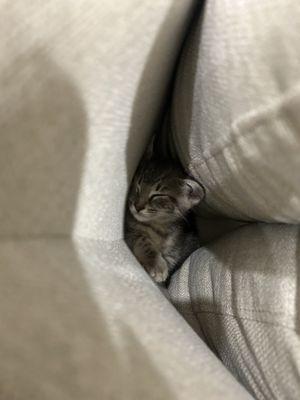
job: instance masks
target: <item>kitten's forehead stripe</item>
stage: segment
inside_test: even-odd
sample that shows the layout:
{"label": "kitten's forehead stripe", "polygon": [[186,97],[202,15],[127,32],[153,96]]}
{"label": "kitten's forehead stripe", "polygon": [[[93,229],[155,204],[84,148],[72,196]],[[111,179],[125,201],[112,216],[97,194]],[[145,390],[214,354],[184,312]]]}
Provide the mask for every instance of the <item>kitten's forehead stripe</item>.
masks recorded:
{"label": "kitten's forehead stripe", "polygon": [[140,174],[142,175],[138,178],[137,183],[139,185],[140,185],[143,178],[143,174]]}

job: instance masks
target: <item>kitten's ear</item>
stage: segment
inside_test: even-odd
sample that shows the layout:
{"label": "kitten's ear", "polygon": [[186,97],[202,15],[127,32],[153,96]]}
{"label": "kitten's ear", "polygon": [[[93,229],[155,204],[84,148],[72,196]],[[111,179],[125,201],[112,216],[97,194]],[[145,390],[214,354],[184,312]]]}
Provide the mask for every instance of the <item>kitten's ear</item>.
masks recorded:
{"label": "kitten's ear", "polygon": [[183,182],[183,189],[186,200],[188,204],[187,203],[189,209],[195,206],[201,202],[205,195],[203,187],[197,182],[191,179],[184,179]]}

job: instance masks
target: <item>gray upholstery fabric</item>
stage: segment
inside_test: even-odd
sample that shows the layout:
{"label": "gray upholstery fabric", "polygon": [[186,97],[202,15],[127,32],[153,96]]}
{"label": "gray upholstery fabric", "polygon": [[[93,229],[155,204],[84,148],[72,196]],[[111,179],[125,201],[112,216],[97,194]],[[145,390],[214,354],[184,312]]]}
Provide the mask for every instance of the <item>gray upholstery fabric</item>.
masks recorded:
{"label": "gray upholstery fabric", "polygon": [[5,235],[67,234],[71,233],[88,237],[116,240],[122,237],[124,202],[128,185],[162,103],[164,95],[193,5],[192,1],[159,0],[154,3],[149,0],[133,0],[121,1],[117,7],[110,1],[87,0],[41,2],[17,1],[12,2],[0,1],[0,52],[1,56],[0,75],[1,98],[0,103],[1,148],[0,167],[0,234]]}
{"label": "gray upholstery fabric", "polygon": [[122,240],[114,243],[83,239],[73,242],[67,239],[40,239],[35,240],[2,241],[0,245],[1,258],[0,303],[0,322],[1,334],[0,357],[0,400],[14,399],[73,400],[91,399],[96,400],[117,399],[132,400],[151,399],[156,400],[199,399],[199,394],[206,399],[250,399],[250,397],[206,346],[188,326],[138,264]]}
{"label": "gray upholstery fabric", "polygon": [[300,98],[299,73],[300,3],[294,0],[235,0],[207,0],[205,4],[202,19],[193,30],[185,48],[178,73],[173,106],[172,120],[173,138],[182,162],[189,171],[205,185],[207,195],[201,211],[204,215],[211,214],[220,214],[238,219],[283,222],[300,222],[300,135],[300,121],[299,116]]}
{"label": "gray upholstery fabric", "polygon": [[198,250],[186,262],[184,267],[174,277],[170,286],[171,299],[192,326],[206,341],[221,360],[257,399],[299,399],[300,392],[300,244],[299,226],[256,224],[250,224]]}
{"label": "gray upholstery fabric", "polygon": [[177,76],[172,108],[170,144],[176,151],[185,168],[205,186],[206,199],[198,209],[198,226],[202,248],[192,255],[172,279],[169,290],[172,301],[197,333],[206,341],[221,360],[257,399],[298,399],[300,395],[300,292],[299,225],[271,225],[256,224],[239,227],[246,221],[282,222],[298,224],[300,220],[300,113],[299,45],[300,33],[300,3],[293,0],[235,0],[207,0],[201,18],[196,22],[184,47]]}
{"label": "gray upholstery fabric", "polygon": [[160,106],[193,4],[190,0],[127,0],[116,3],[106,0],[8,1],[0,2],[0,89],[0,185],[0,400],[7,400],[142,400],[199,399],[199,392],[207,399],[247,399],[251,398],[168,302],[128,251],[123,241],[123,214],[127,188]]}

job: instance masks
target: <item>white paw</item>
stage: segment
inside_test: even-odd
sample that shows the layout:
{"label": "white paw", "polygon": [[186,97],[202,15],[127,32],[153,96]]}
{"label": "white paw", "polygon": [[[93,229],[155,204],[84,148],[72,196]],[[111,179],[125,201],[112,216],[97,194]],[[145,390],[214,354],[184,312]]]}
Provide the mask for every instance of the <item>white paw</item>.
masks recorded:
{"label": "white paw", "polygon": [[151,267],[148,271],[150,275],[154,280],[156,282],[160,283],[166,281],[168,277],[169,273],[167,262],[161,257],[154,266]]}

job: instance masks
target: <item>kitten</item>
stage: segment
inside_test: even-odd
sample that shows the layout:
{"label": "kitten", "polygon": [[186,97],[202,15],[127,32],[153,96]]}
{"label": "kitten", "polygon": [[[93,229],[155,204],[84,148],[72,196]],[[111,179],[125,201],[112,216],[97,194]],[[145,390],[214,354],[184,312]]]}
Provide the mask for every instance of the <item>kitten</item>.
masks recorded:
{"label": "kitten", "polygon": [[196,231],[191,219],[190,210],[203,199],[204,193],[200,184],[188,177],[178,165],[171,161],[150,159],[146,158],[142,162],[136,173],[129,192],[125,223],[125,239],[129,247],[145,269],[156,282],[164,282],[175,268],[181,265],[186,258],[197,248],[197,241]]}

